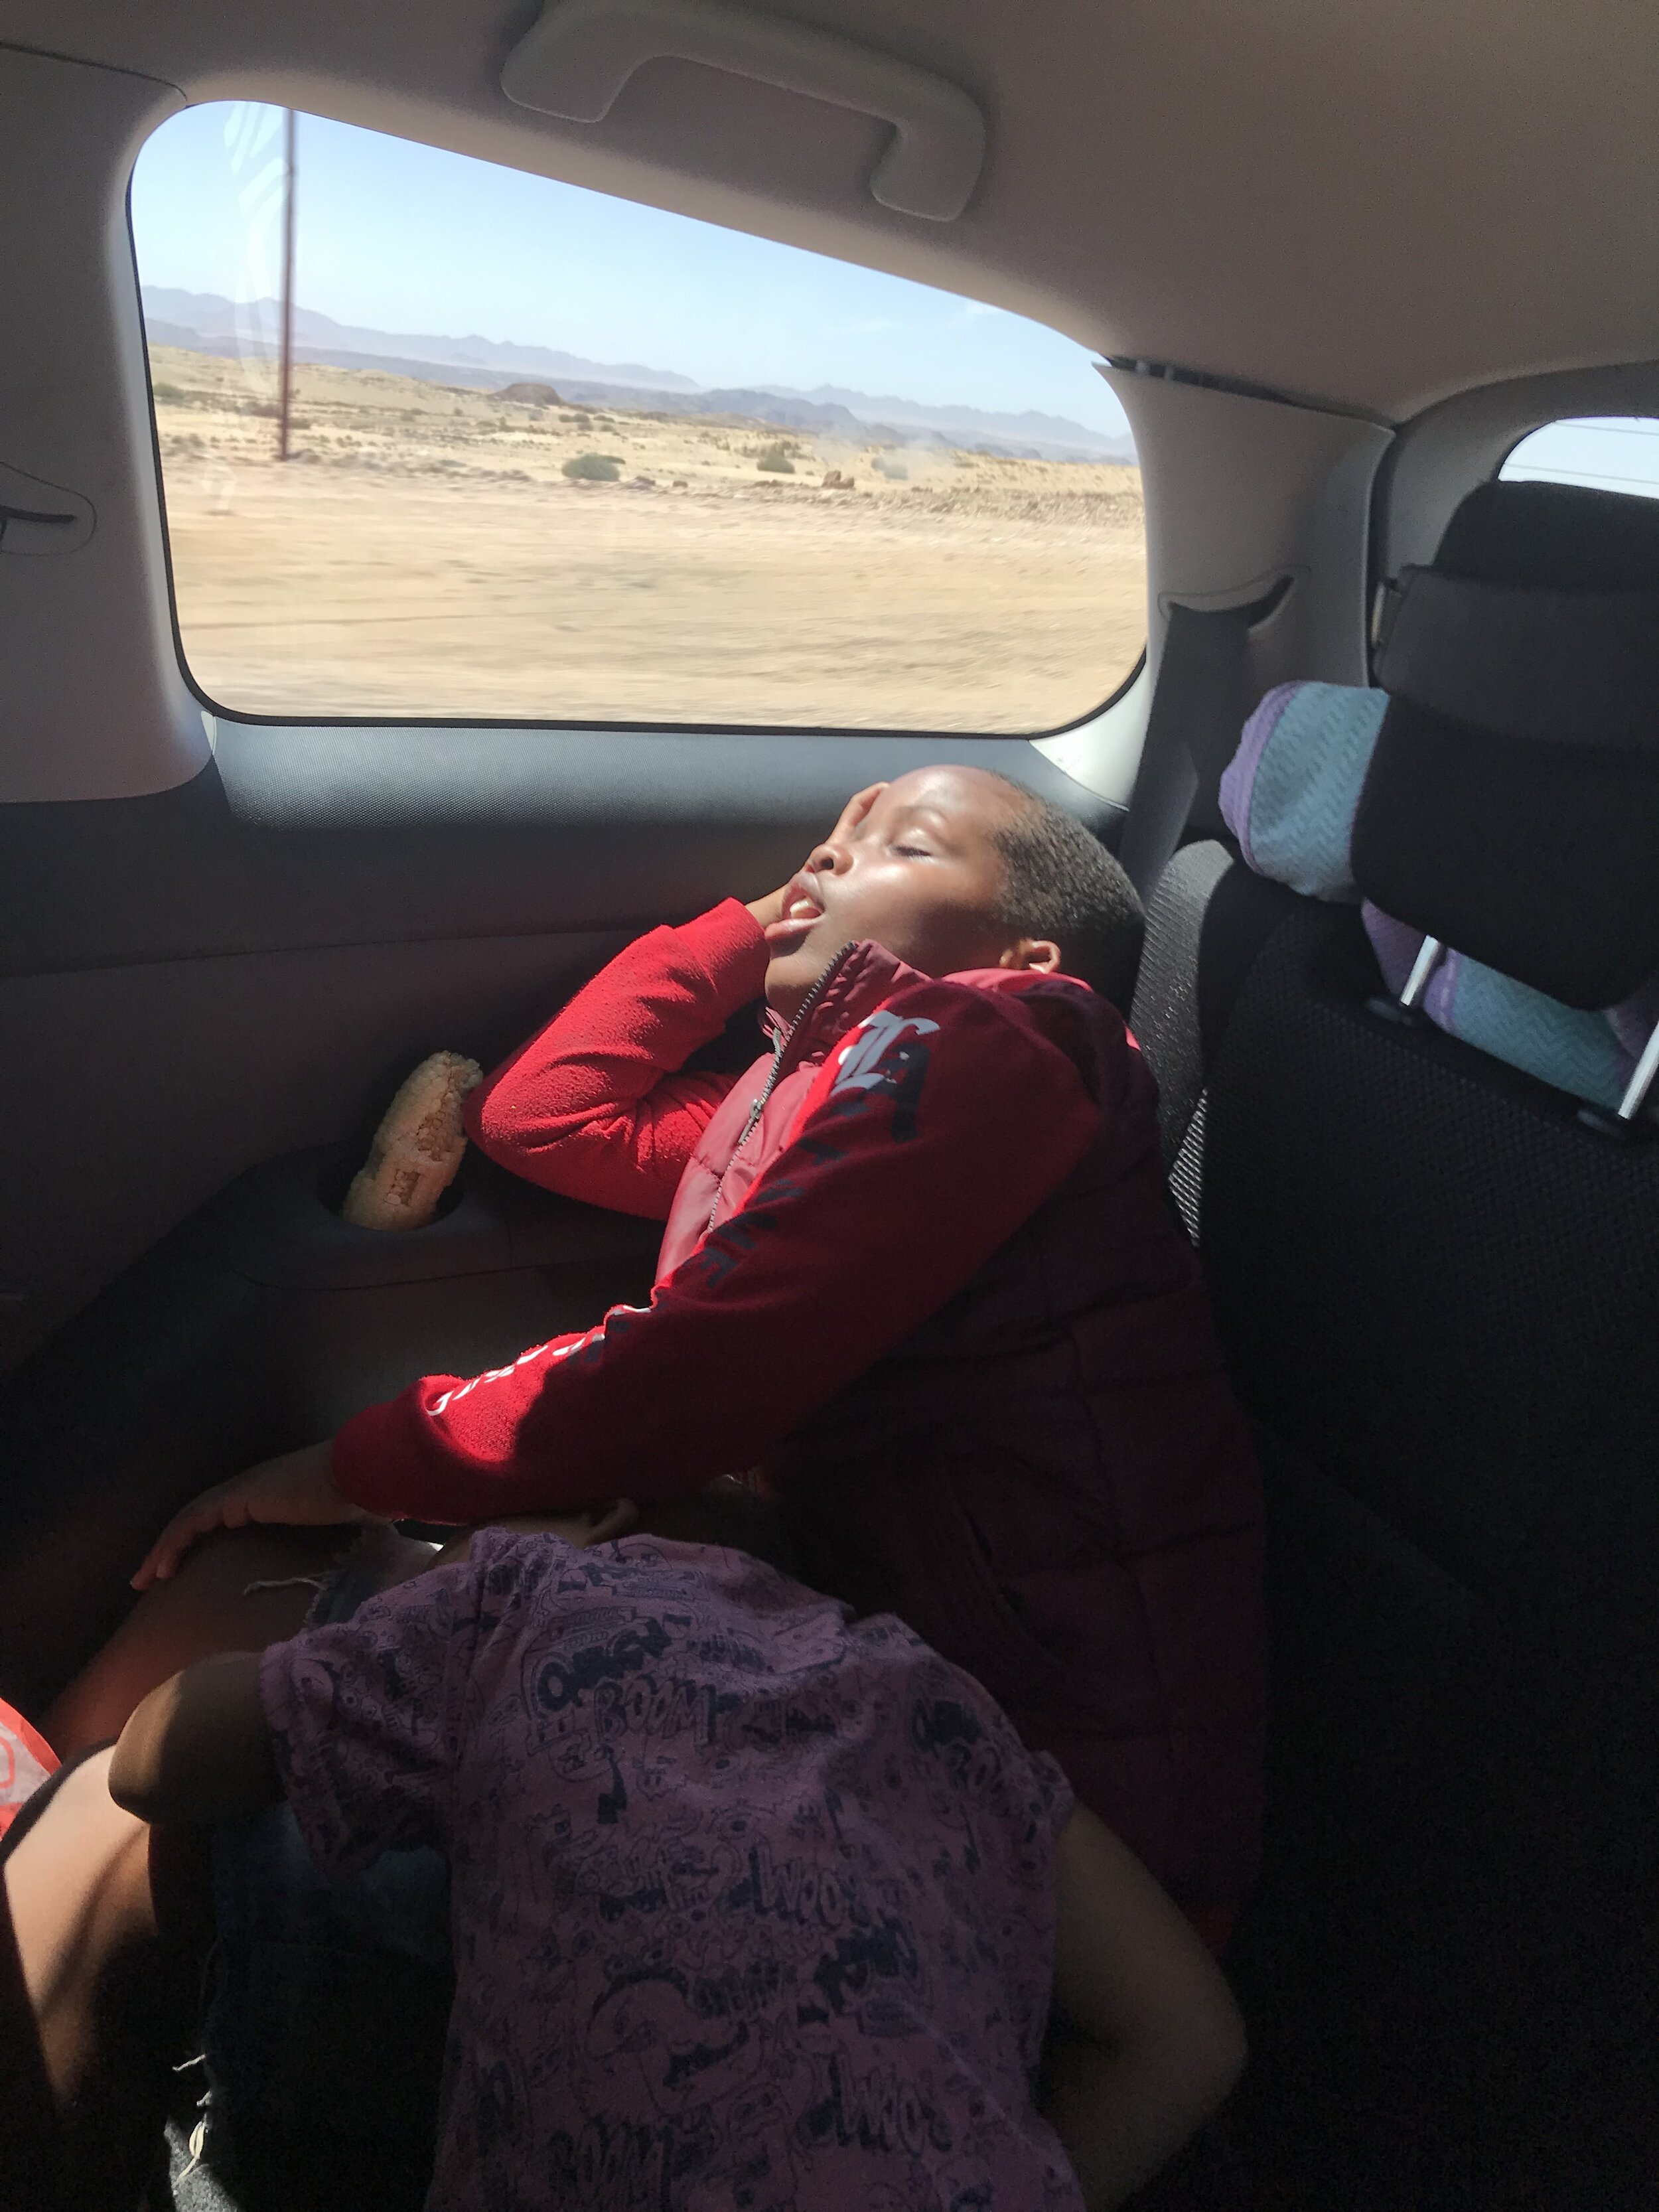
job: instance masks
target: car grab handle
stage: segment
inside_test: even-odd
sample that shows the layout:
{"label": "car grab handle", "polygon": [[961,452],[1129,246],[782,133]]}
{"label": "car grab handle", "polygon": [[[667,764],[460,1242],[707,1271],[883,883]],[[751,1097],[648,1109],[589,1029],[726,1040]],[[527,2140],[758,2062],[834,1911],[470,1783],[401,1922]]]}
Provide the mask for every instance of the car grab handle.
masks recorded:
{"label": "car grab handle", "polygon": [[931,72],[821,30],[715,0],[556,0],[508,58],[501,74],[502,90],[517,104],[568,120],[603,120],[634,71],[650,59],[687,59],[881,118],[893,125],[895,135],[869,179],[871,194],[889,209],[938,221],[953,220],[965,206],[980,174],[985,148],[985,123],[977,104],[960,88]]}

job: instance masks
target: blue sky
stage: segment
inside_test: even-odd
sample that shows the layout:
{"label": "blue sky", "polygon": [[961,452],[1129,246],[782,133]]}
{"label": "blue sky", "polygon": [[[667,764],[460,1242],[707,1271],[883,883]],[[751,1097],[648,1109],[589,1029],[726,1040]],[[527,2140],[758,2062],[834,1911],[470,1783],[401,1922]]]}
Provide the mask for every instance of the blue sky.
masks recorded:
{"label": "blue sky", "polygon": [[[556,347],[592,358],[677,370],[704,386],[836,384],[927,402],[1060,415],[1112,434],[1127,429],[1121,407],[1076,343],[1022,318],[903,280],[629,202],[321,119],[301,118],[295,300],[341,321],[386,330],[483,337]],[[141,152],[132,183],[133,222],[143,282],[247,299],[277,289],[282,171],[279,112],[213,103],[170,119]]]}

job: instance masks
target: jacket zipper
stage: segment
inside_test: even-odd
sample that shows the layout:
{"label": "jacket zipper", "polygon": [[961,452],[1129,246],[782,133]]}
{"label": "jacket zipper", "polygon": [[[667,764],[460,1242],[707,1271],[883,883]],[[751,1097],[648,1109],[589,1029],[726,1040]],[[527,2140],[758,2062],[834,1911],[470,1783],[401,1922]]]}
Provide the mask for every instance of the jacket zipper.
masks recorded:
{"label": "jacket zipper", "polygon": [[854,946],[851,940],[833,957],[805,995],[796,1016],[775,1042],[773,1063],[762,1090],[752,1104],[749,1117],[720,1176],[705,1227],[705,1237],[712,1231],[724,1188],[725,1178],[757,1125],[781,1073],[787,1056],[830,982]]}

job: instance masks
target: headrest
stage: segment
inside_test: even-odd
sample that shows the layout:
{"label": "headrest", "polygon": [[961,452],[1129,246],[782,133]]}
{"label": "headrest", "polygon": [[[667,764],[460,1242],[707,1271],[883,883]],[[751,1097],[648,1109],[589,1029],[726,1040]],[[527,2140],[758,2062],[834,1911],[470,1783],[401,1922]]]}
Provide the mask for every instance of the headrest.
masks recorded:
{"label": "headrest", "polygon": [[1659,966],[1659,501],[1563,485],[1498,482],[1479,487],[1453,514],[1432,567],[1402,574],[1377,659],[1377,680],[1389,697],[1355,820],[1351,857],[1358,886],[1382,908],[1486,965],[1580,1009],[1602,1008],[1628,998]]}
{"label": "headrest", "polygon": [[[1420,1002],[1426,1018],[1448,1034],[1583,1100],[1611,1109],[1618,1107],[1646,1036],[1645,1031],[1626,1049],[1625,1032],[1634,1032],[1634,1002],[1606,1013],[1574,1008],[1450,950],[1437,963]],[[1361,909],[1364,925],[1389,991],[1398,996],[1412,971],[1425,936],[1368,903]]]}
{"label": "headrest", "polygon": [[[1337,901],[1357,896],[1350,856],[1356,811],[1389,702],[1382,692],[1314,683],[1283,684],[1268,692],[1247,723],[1219,789],[1223,815],[1251,869],[1313,897]],[[1578,1097],[1615,1108],[1659,1013],[1659,975],[1633,998],[1606,1012],[1578,1010],[1454,949],[1436,967],[1421,1004],[1425,1017],[1447,1033]],[[1425,934],[1367,902],[1361,915],[1391,993],[1401,991]]]}
{"label": "headrest", "polygon": [[1311,897],[1352,900],[1356,895],[1350,849],[1356,806],[1389,700],[1382,692],[1306,681],[1281,684],[1268,691],[1245,724],[1238,748],[1219,785],[1220,811],[1250,868]]}

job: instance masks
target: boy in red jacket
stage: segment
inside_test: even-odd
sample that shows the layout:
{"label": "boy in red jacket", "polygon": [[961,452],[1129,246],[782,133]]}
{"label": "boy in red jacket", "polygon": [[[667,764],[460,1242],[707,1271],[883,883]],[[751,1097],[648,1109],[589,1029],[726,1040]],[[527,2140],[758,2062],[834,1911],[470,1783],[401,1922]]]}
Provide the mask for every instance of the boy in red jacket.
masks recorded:
{"label": "boy in red jacket", "polygon": [[[809,1581],[901,1614],[931,1644],[976,1675],[1214,1941],[1222,1936],[1255,1863],[1262,1697],[1258,1481],[1247,1434],[1221,1369],[1195,1260],[1167,1204],[1158,1160],[1154,1085],[1118,1012],[1077,974],[1127,997],[1141,927],[1133,890],[1097,842],[1060,811],[985,770],[934,767],[861,792],[787,886],[747,908],[736,901],[629,945],[475,1097],[472,1134],[501,1163],[567,1194],[666,1221],[653,1297],[475,1378],[433,1376],[351,1420],[336,1438],[223,1484],[176,1516],[135,1580],[166,1578],[194,1538],[216,1527],[403,1517],[447,1522],[693,1493],[718,1473],[748,1472],[793,1510]],[[764,989],[773,1050],[744,1077],[682,1073],[685,1060]]]}

